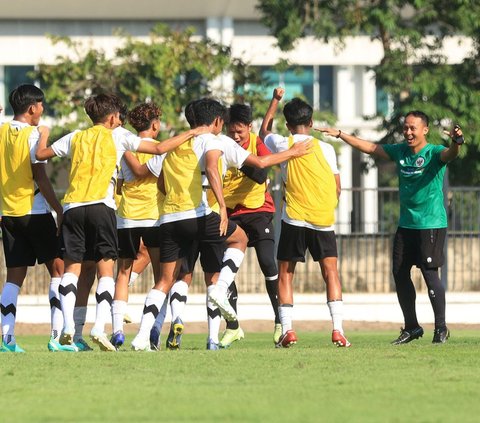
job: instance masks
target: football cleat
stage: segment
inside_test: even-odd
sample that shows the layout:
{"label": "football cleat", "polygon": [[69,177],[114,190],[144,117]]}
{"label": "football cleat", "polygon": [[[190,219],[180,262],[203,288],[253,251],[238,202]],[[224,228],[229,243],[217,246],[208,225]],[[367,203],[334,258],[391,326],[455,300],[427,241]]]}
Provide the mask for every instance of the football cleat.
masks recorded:
{"label": "football cleat", "polygon": [[59,340],[59,343],[62,345],[72,345],[73,343],[73,337],[75,333],[75,330],[71,328],[65,327],[63,330]]}
{"label": "football cleat", "polygon": [[206,349],[209,350],[219,350],[219,344],[214,342],[210,339],[207,340]]}
{"label": "football cleat", "polygon": [[237,315],[235,311],[231,305],[228,299],[226,292],[223,292],[217,287],[211,291],[209,295],[209,299],[212,303],[218,307],[222,316],[226,321],[233,322],[237,320]]}
{"label": "football cleat", "polygon": [[434,330],[434,336],[432,342],[432,343],[437,344],[442,343],[446,343],[446,342],[450,336],[450,333],[447,327],[443,328],[437,329]]}
{"label": "football cleat", "polygon": [[282,326],[280,323],[276,323],[274,327],[273,340],[273,341],[276,345],[278,343],[280,338],[282,335]]}
{"label": "football cleat", "polygon": [[51,337],[48,343],[48,350],[52,352],[77,352],[79,351],[78,347],[74,344],[70,345],[63,345],[59,343],[56,339],[52,338]]}
{"label": "football cleat", "polygon": [[408,329],[401,328],[399,337],[390,343],[393,345],[400,345],[408,343],[423,336],[424,332],[423,328],[419,326],[417,328],[406,330]]}
{"label": "football cleat", "polygon": [[184,327],[182,320],[178,317],[171,325],[169,334],[166,343],[166,348],[173,350],[179,349],[181,344],[181,338],[183,333]]}
{"label": "football cleat", "polygon": [[222,338],[218,344],[220,348],[226,348],[230,347],[233,342],[243,339],[245,337],[244,334],[243,330],[239,327],[236,329],[229,329],[227,328],[224,332]]}
{"label": "football cleat", "polygon": [[344,335],[343,333],[338,330],[333,330],[332,333],[332,343],[338,347],[349,347],[352,345],[351,344]]}
{"label": "football cleat", "polygon": [[296,344],[298,339],[294,330],[288,330],[286,333],[281,336],[279,340],[275,345],[276,348],[288,348],[293,345]]}
{"label": "football cleat", "polygon": [[121,331],[116,331],[112,336],[110,340],[110,342],[117,350],[124,344],[125,340],[125,336],[123,332]]}
{"label": "football cleat", "polygon": [[114,345],[109,341],[105,333],[103,333],[99,331],[94,327],[90,333],[90,337],[93,342],[99,346],[101,351],[116,351],[116,349]]}
{"label": "football cleat", "polygon": [[133,322],[132,318],[131,317],[131,316],[125,313],[123,318],[123,322],[126,324],[129,324]]}
{"label": "football cleat", "polygon": [[74,342],[74,344],[78,349],[81,352],[93,351],[93,350],[83,338],[79,338],[78,340]]}
{"label": "football cleat", "polygon": [[150,347],[150,340],[148,339],[142,339],[137,335],[134,339],[131,344],[131,347],[133,351],[145,351],[149,352],[152,351]]}
{"label": "football cleat", "polygon": [[160,330],[155,326],[153,326],[150,332],[150,339],[149,337],[150,342],[150,346],[151,350],[155,351],[159,351],[160,349]]}
{"label": "football cleat", "polygon": [[15,343],[11,344],[2,343],[2,345],[0,348],[0,352],[4,352],[21,353],[25,353],[25,350],[23,349]]}

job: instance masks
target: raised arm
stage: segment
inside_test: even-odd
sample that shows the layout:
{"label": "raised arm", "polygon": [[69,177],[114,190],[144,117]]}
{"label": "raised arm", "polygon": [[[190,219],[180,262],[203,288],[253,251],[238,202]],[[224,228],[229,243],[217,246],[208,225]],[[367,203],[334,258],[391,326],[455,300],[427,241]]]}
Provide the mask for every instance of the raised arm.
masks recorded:
{"label": "raised arm", "polygon": [[189,130],[178,135],[158,143],[153,143],[150,141],[141,141],[137,151],[145,153],[154,154],[158,154],[160,155],[173,150],[179,146],[193,137],[206,133],[210,133],[212,130],[212,126],[201,126]]}
{"label": "raised arm", "polygon": [[440,155],[440,159],[445,163],[447,163],[454,159],[458,156],[460,150],[460,146],[464,143],[463,133],[460,127],[457,124],[450,132],[444,131],[445,134],[449,135],[452,140],[451,144],[450,144],[449,148],[443,150]]}
{"label": "raised arm", "polygon": [[274,89],[271,101],[263,120],[261,126],[259,133],[260,136],[263,140],[270,133],[272,128],[273,120],[277,111],[278,105],[283,97],[285,91],[282,87],[278,87]]}
{"label": "raised arm", "polygon": [[221,236],[226,234],[228,224],[228,220],[226,206],[223,194],[223,182],[219,170],[218,163],[219,159],[222,154],[221,150],[210,150],[205,153],[205,168],[206,176],[209,182],[210,187],[214,194],[220,209],[219,212],[221,221],[219,230]]}
{"label": "raised arm", "polygon": [[35,155],[36,159],[40,161],[48,160],[56,155],[51,147],[47,147],[47,143],[50,131],[48,127],[43,126],[39,126],[38,129],[40,136],[37,146],[37,149]]}
{"label": "raised arm", "polygon": [[338,129],[330,128],[314,128],[314,130],[324,133],[329,136],[342,139],[345,142],[354,148],[364,153],[388,160],[390,160],[390,158],[381,145],[368,141],[359,138],[348,134]]}
{"label": "raised arm", "polygon": [[295,142],[291,148],[282,152],[277,153],[264,156],[258,156],[251,154],[248,156],[244,163],[249,166],[257,167],[262,169],[277,164],[279,164],[292,158],[299,157],[309,153],[312,146],[311,141],[307,140],[307,141]]}

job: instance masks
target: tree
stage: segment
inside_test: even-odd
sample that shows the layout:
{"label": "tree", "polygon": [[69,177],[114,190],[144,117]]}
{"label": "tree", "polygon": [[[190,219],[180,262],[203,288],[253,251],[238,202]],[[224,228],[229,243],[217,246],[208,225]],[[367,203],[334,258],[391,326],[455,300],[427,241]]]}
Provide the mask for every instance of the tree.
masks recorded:
{"label": "tree", "polygon": [[[430,140],[435,143],[444,143],[441,134],[442,127],[455,122],[460,124],[464,130],[468,142],[462,150],[463,159],[452,162],[450,175],[453,183],[467,185],[480,183],[480,163],[478,149],[480,145],[480,116],[478,112],[480,104],[480,57],[478,48],[480,43],[480,2],[473,0],[329,0],[300,0],[259,0],[258,8],[263,14],[262,20],[270,29],[282,50],[291,50],[298,39],[311,35],[326,42],[334,40],[341,49],[346,36],[365,34],[381,43],[384,54],[380,63],[373,68],[377,83],[395,102],[395,113],[382,119],[382,128],[388,130],[380,142],[392,142],[397,138],[401,125],[401,118],[408,110],[417,109],[425,111],[432,119]],[[459,34],[469,37],[474,41],[473,52],[458,65],[448,65],[441,49],[446,38]]]}
{"label": "tree", "polygon": [[[102,92],[111,92],[117,94],[130,107],[147,100],[152,100],[161,106],[164,131],[161,136],[170,135],[185,128],[186,123],[182,115],[183,107],[192,100],[205,96],[214,96],[222,100],[247,102],[263,112],[267,102],[247,86],[246,82],[263,83],[258,72],[239,59],[232,58],[230,48],[199,37],[194,37],[194,30],[190,28],[180,31],[175,31],[164,25],[158,25],[153,28],[147,41],[135,39],[124,32],[117,33],[121,41],[120,46],[108,54],[104,51],[85,44],[73,41],[67,37],[50,36],[53,43],[65,45],[71,53],[68,57],[58,56],[54,64],[41,64],[33,76],[40,81],[46,97],[47,113],[55,118],[51,138],[54,140],[75,129],[87,127],[91,124],[83,109],[84,101],[88,96]],[[212,92],[211,83],[225,72],[232,72],[237,86],[245,86],[241,95],[233,92]],[[53,169],[58,172],[58,166]]]}

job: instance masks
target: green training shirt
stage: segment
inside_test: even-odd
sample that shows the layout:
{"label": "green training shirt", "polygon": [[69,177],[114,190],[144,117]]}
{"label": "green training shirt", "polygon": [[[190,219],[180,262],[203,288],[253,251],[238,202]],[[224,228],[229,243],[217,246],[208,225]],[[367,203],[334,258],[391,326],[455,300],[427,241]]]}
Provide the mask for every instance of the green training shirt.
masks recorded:
{"label": "green training shirt", "polygon": [[443,183],[446,167],[446,163],[441,161],[440,154],[444,146],[428,144],[418,153],[414,155],[406,143],[392,145],[382,145],[383,149],[391,159],[396,163],[399,182],[400,210],[399,227],[414,229],[430,229],[447,227],[447,220],[446,211],[444,206]]}

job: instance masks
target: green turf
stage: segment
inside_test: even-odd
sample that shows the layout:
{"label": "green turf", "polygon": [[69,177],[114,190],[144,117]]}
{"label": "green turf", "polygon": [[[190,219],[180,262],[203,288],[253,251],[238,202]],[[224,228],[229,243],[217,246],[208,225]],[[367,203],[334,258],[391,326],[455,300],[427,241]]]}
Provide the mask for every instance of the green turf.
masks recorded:
{"label": "green turf", "polygon": [[360,332],[351,334],[352,348],[340,349],[330,345],[328,333],[299,333],[299,343],[291,349],[274,349],[270,334],[250,334],[228,350],[204,351],[205,335],[184,335],[183,350],[152,353],[137,353],[125,350],[117,353],[49,353],[46,349],[46,337],[18,337],[19,344],[27,350],[26,354],[0,354],[0,422],[47,422],[70,421],[127,422],[174,421],[195,422],[228,421],[326,422],[478,422],[480,418],[480,369],[480,337],[477,331],[457,330],[446,345],[432,345],[430,335],[407,345],[394,347],[388,344],[397,334],[390,332]]}

